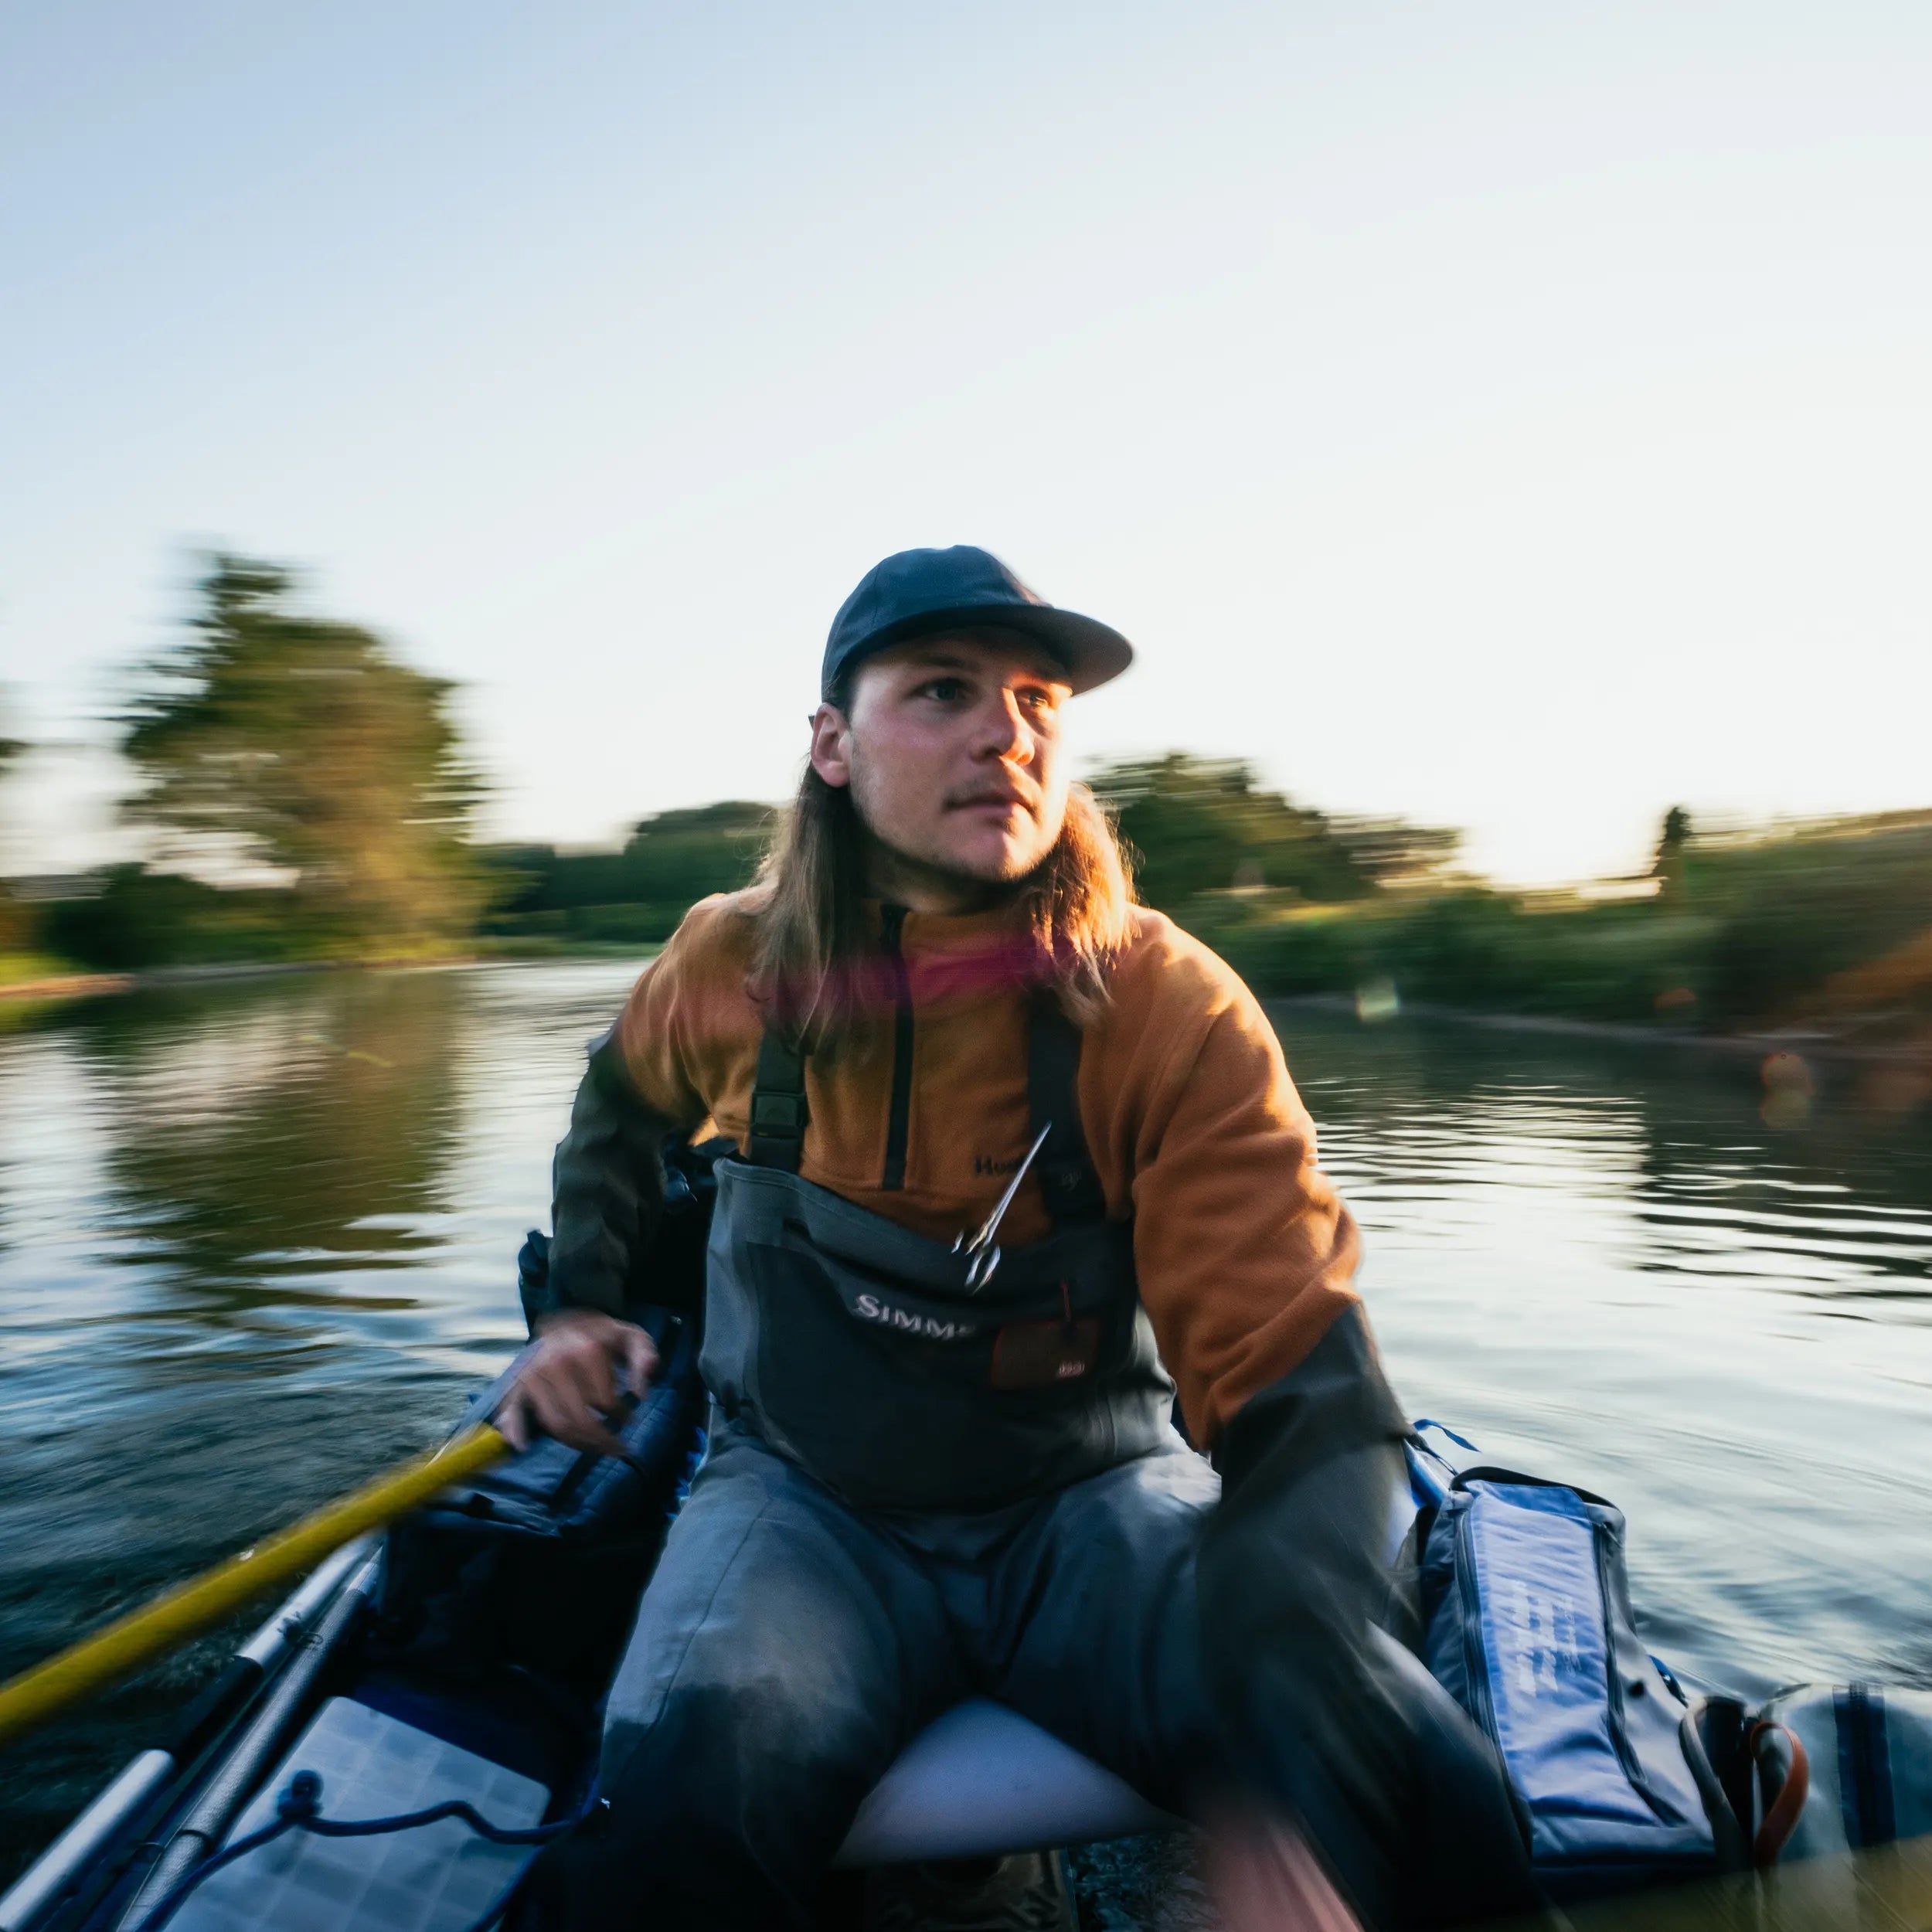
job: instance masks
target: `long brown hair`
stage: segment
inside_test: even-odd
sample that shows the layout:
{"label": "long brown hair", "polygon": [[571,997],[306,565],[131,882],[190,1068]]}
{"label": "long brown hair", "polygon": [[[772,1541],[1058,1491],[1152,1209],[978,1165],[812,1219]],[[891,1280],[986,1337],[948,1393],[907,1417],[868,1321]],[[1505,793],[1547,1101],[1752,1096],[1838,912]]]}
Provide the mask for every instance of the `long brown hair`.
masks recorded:
{"label": "long brown hair", "polygon": [[[849,788],[830,785],[808,764],[794,802],[778,822],[745,909],[756,930],[749,975],[751,991],[793,1043],[825,1052],[848,1043],[876,1002],[878,947],[866,912],[864,835]],[[1107,1002],[1107,972],[1130,937],[1134,898],[1129,866],[1107,811],[1083,784],[1070,787],[1063,827],[1054,847],[1016,891],[1015,926],[1028,977],[1051,986],[1077,1024],[1090,1023]]]}

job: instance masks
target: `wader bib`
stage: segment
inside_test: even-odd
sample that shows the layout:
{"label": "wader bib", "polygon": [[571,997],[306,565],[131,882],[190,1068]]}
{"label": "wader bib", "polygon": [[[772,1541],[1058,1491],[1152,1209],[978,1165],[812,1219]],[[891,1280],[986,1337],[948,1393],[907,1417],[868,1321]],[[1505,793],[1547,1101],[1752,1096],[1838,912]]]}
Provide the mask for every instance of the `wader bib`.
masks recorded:
{"label": "wader bib", "polygon": [[807,1118],[803,1060],[769,1032],[762,1045],[743,1158],[720,1161],[709,1253],[702,1376],[725,1420],[751,1434],[857,1507],[978,1509],[1060,1488],[1170,1443],[1172,1392],[1137,1289],[1131,1223],[1110,1221],[1080,1126],[1076,1087],[1080,1038],[1056,1004],[1036,1002],[1029,1031],[1029,1088],[1033,1134],[1045,1136],[1033,1165],[1053,1226],[1045,1240],[1005,1250],[989,1279],[969,1287],[968,1257],[805,1180],[798,1172]]}

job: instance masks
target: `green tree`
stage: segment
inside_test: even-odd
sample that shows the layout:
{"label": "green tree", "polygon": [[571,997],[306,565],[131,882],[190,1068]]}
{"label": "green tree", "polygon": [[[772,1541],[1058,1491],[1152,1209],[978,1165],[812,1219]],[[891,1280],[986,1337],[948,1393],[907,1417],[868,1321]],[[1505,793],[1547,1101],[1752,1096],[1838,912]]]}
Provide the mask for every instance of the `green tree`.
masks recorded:
{"label": "green tree", "polygon": [[1335,902],[1360,899],[1375,890],[1374,873],[1321,812],[1297,806],[1281,794],[1257,790],[1251,770],[1243,761],[1208,760],[1175,752],[1156,760],[1116,764],[1090,781],[1094,791],[1115,808],[1121,832],[1134,851],[1138,888],[1148,904],[1172,911],[1203,893],[1236,887],[1264,887],[1291,891],[1312,901]]}
{"label": "green tree", "polygon": [[660,942],[669,937],[692,903],[713,893],[732,891],[750,882],[770,833],[775,808],[745,801],[726,801],[705,806],[667,811],[639,821],[621,851],[563,854],[549,846],[497,847],[485,854],[499,881],[490,930],[508,935],[538,934],[567,940],[631,944]]}
{"label": "green tree", "polygon": [[1685,808],[1674,804],[1664,815],[1651,874],[1659,881],[1659,890],[1666,893],[1680,893],[1683,885],[1686,852],[1692,835],[1692,821]]}
{"label": "green tree", "polygon": [[1396,818],[1342,817],[1328,821],[1332,834],[1361,871],[1379,885],[1441,884],[1460,855],[1464,835],[1458,828],[1418,825]]}
{"label": "green tree", "polygon": [[189,640],[143,666],[146,687],[124,719],[124,750],[144,781],[127,813],[180,841],[186,862],[216,876],[268,866],[288,879],[296,916],[325,950],[348,951],[434,943],[471,930],[481,903],[481,876],[467,840],[481,786],[463,754],[448,704],[454,686],[400,664],[375,634],[352,625],[304,616],[291,607],[291,575],[272,566],[225,556],[212,560]]}
{"label": "green tree", "polygon": [[769,838],[776,813],[770,805],[741,801],[725,801],[709,805],[664,811],[639,821],[624,849],[621,862],[627,898],[682,910],[709,893],[735,889],[750,882]]}

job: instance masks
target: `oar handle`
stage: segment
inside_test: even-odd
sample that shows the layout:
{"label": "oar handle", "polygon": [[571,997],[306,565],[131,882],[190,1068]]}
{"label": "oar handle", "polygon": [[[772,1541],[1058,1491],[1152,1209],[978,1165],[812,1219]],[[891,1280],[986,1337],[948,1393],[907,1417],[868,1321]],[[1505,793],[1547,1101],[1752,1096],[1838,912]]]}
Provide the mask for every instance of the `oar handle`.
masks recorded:
{"label": "oar handle", "polygon": [[406,1513],[450,1486],[486,1468],[507,1453],[509,1445],[496,1428],[484,1423],[461,1432],[432,1453],[393,1470],[253,1549],[244,1551],[0,1685],[0,1747],[12,1741],[83,1697],[134,1672],[214,1626],[259,1594],[306,1570],[341,1546]]}

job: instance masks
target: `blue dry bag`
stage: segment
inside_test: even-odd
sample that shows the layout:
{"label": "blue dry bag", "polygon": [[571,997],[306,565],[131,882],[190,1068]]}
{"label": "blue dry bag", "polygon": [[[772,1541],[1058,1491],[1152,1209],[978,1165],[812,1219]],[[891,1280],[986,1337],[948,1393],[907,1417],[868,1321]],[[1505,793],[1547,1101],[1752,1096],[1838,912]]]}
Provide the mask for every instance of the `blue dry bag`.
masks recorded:
{"label": "blue dry bag", "polygon": [[1474,1469],[1459,1475],[1445,1495],[1423,1546],[1423,1657],[1431,1672],[1497,1745],[1530,1820],[1532,1865],[1539,1882],[1556,1901],[1691,1879],[1717,1867],[1713,1830],[1680,1740],[1682,1698],[1650,1657],[1635,1631],[1628,1595],[1621,1512],[1588,1492],[1498,1469]]}

